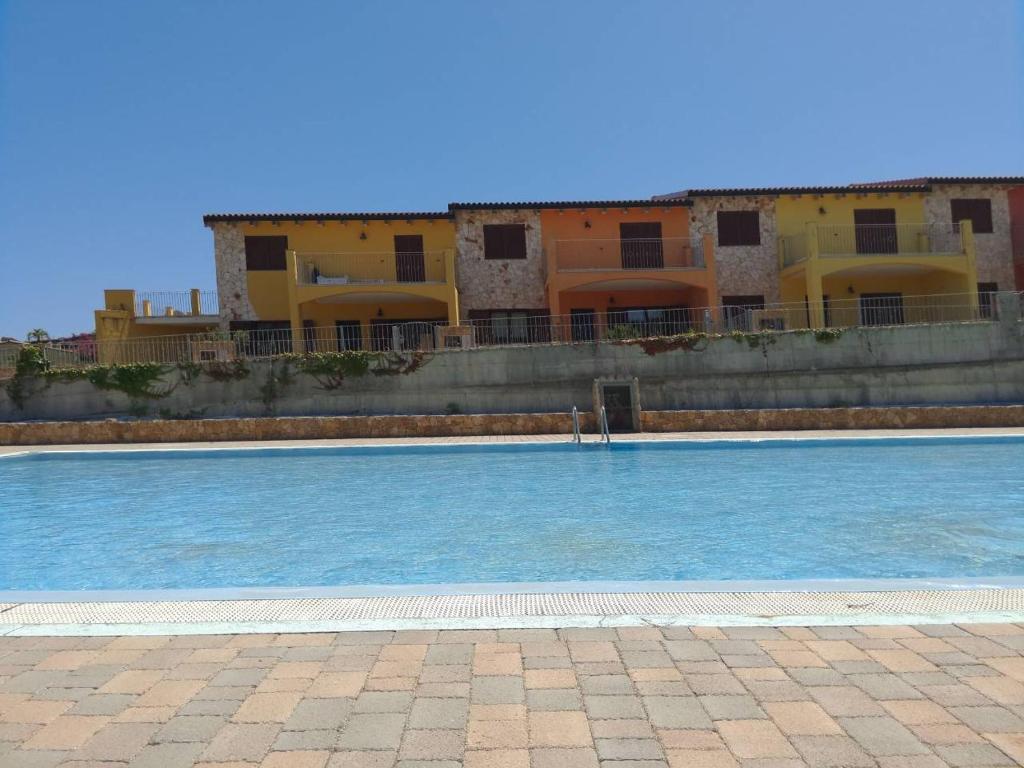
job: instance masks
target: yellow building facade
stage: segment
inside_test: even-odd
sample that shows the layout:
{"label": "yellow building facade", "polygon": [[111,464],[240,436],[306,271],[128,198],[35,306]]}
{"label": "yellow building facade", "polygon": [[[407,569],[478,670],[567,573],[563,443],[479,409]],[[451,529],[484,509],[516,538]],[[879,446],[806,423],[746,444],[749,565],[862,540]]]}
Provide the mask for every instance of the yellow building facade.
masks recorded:
{"label": "yellow building facade", "polygon": [[938,312],[947,296],[949,309],[941,319],[957,319],[953,307],[962,307],[965,320],[976,315],[978,279],[971,222],[926,222],[924,203],[927,191],[842,191],[779,195],[775,202],[778,233],[779,283],[782,305],[806,304],[807,326],[818,327],[863,324],[897,324],[929,319],[915,316],[923,312]]}

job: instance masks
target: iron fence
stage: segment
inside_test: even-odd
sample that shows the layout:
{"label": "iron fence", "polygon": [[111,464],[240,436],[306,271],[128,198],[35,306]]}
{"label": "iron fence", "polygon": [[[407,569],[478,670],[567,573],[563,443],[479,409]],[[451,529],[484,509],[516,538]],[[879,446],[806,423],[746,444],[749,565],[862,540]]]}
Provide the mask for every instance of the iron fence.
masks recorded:
{"label": "iron fence", "polygon": [[216,291],[196,291],[139,291],[135,293],[135,314],[140,317],[163,316],[217,315],[219,310],[219,299]]}
{"label": "iron fence", "polygon": [[555,241],[552,246],[555,250],[555,263],[559,271],[599,271],[680,269],[704,268],[705,264],[701,238],[667,238],[566,239]]}
{"label": "iron fence", "polygon": [[[892,293],[829,300],[816,304],[805,302],[614,310],[605,312],[578,310],[562,315],[534,315],[527,311],[496,313],[493,317],[469,320],[455,326],[442,319],[427,321],[339,321],[332,325],[301,328],[296,334],[288,327],[158,336],[66,346],[50,359],[53,367],[84,367],[89,365],[140,362],[174,364],[266,359],[285,354],[362,350],[376,352],[448,350],[487,347],[600,343],[691,334],[769,333],[812,328],[838,328],[994,321],[998,319],[999,305],[996,293],[908,296]],[[5,362],[12,367],[16,357]]]}
{"label": "iron fence", "polygon": [[408,283],[443,283],[447,280],[446,259],[447,251],[408,251],[402,252],[346,253],[320,253],[304,252],[295,254],[298,264],[298,282],[304,285],[330,285]]}

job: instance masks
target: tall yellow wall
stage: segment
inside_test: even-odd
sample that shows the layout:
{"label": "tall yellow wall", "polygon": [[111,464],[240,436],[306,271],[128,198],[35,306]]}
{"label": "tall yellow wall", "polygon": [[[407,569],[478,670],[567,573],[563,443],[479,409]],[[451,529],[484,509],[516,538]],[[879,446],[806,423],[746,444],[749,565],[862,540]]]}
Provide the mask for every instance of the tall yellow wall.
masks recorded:
{"label": "tall yellow wall", "polygon": [[[242,233],[249,236],[288,236],[288,248],[298,252],[347,253],[394,253],[394,235],[421,235],[426,252],[451,250],[455,249],[455,230],[453,221],[445,219],[379,221],[325,221],[322,225],[312,221],[275,223],[259,222],[241,225]],[[262,320],[279,321],[289,320],[287,277],[286,271],[249,271],[247,275],[249,299],[257,316]],[[374,318],[378,306],[347,304],[305,304],[302,308],[303,319],[312,319],[319,323],[332,324],[335,319],[359,319],[372,311]],[[442,306],[439,314],[431,308],[427,317],[446,317]],[[419,318],[425,315],[412,312],[409,317]],[[404,310],[394,309],[396,315]],[[359,237],[364,232],[366,239]]]}
{"label": "tall yellow wall", "polygon": [[854,210],[860,208],[895,208],[897,224],[919,224],[925,221],[923,193],[845,193],[841,194],[803,195],[782,195],[775,201],[779,236],[804,234],[807,223],[838,226],[852,226],[854,222]]}

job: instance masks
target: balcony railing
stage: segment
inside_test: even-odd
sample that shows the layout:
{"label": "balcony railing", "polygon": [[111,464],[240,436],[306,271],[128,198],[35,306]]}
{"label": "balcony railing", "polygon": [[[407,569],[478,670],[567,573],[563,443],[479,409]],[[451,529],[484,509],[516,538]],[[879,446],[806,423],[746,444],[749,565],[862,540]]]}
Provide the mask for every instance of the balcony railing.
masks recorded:
{"label": "balcony railing", "polygon": [[701,238],[637,238],[633,239],[575,239],[554,241],[555,260],[557,271],[609,271],[699,269],[705,266]]}
{"label": "balcony railing", "polygon": [[[818,255],[824,258],[859,256],[925,255],[955,255],[963,253],[962,235],[948,225],[911,223],[897,224],[816,225]],[[779,252],[783,268],[804,261],[808,256],[808,242],[806,233],[779,237]]]}
{"label": "balcony railing", "polygon": [[220,311],[217,291],[202,291],[195,289],[189,291],[136,291],[135,296],[135,313],[137,317],[214,316]]}
{"label": "balcony railing", "polygon": [[428,251],[424,252],[328,253],[297,253],[298,281],[301,285],[333,286],[386,284],[445,283],[448,278],[446,264],[448,251]]}

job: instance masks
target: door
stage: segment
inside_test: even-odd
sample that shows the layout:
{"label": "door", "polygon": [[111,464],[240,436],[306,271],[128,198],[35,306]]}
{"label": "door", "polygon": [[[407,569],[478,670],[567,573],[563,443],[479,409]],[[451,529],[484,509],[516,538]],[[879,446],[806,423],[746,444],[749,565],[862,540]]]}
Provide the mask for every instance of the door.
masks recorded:
{"label": "door", "polygon": [[626,431],[634,431],[631,389],[630,385],[607,385],[603,387],[604,405],[608,421],[609,431],[621,432]]}
{"label": "door", "polygon": [[425,282],[425,264],[423,244],[423,239],[421,235],[394,235],[394,245],[396,257],[396,274],[398,282]]}
{"label": "door", "polygon": [[854,209],[856,253],[861,254],[894,254],[898,252],[898,244],[895,209],[883,208],[876,209]]}
{"label": "door", "polygon": [[362,350],[362,334],[360,321],[354,320],[352,321],[336,321],[338,351],[357,350]]}
{"label": "door", "polygon": [[434,329],[440,325],[445,325],[445,320],[373,320],[371,326],[371,344],[373,351],[412,351],[434,348]]}
{"label": "door", "polygon": [[575,342],[582,342],[593,341],[596,336],[596,312],[592,309],[572,309],[570,313],[571,321],[571,339]]}
{"label": "door", "polygon": [[900,325],[904,323],[904,316],[902,294],[898,293],[877,293],[869,294],[861,294],[859,301],[860,311],[860,320],[862,325]]}
{"label": "door", "polygon": [[621,261],[623,269],[660,269],[664,267],[662,231],[660,222],[642,222],[640,223],[620,223],[620,241]]}

